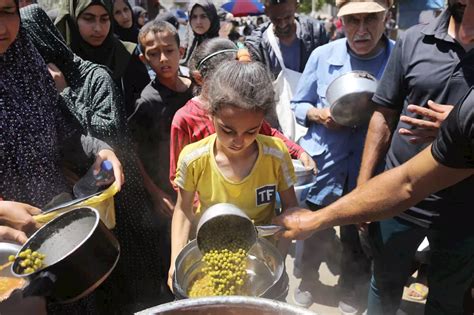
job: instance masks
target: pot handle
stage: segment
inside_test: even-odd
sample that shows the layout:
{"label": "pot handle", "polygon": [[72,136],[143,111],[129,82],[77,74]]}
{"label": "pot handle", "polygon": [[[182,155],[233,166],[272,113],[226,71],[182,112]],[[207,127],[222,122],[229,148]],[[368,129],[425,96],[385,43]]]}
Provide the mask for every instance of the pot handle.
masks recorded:
{"label": "pot handle", "polygon": [[48,296],[52,293],[57,277],[52,273],[48,271],[43,271],[37,276],[33,279],[29,281],[31,282],[23,289],[23,297],[36,296]]}

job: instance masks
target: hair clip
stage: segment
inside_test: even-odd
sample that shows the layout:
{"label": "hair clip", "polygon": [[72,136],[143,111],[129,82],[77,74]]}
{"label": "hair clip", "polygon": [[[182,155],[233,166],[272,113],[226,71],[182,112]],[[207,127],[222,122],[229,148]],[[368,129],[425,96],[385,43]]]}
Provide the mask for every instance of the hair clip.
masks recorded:
{"label": "hair clip", "polygon": [[219,54],[229,52],[233,52],[237,53],[239,51],[236,49],[223,49],[225,50],[220,50],[213,53],[209,55],[204,58],[197,64],[196,69],[199,70],[200,70],[201,66],[208,60],[213,57]]}
{"label": "hair clip", "polygon": [[248,49],[244,48],[240,48],[237,52],[237,60],[240,62],[251,62],[251,57],[249,52]]}

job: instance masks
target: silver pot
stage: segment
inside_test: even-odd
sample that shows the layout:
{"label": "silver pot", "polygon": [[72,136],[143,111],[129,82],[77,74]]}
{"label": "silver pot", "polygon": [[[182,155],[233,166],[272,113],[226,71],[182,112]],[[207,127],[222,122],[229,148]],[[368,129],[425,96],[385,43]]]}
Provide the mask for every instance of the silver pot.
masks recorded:
{"label": "silver pot", "polygon": [[[271,243],[265,239],[258,239],[257,243],[250,249],[247,260],[247,269],[248,279],[244,287],[249,296],[263,297],[277,299],[284,297],[288,289],[288,278],[285,269],[284,260],[276,247]],[[202,268],[206,266],[202,259],[202,255],[197,246],[196,240],[193,240],[184,247],[176,258],[175,267],[175,272],[173,280],[173,289],[175,296],[179,299],[188,298],[188,292],[191,286],[202,274]]]}
{"label": "silver pot", "polygon": [[301,161],[297,160],[293,159],[295,160],[292,160],[293,165],[296,179],[295,187],[304,185],[315,182],[316,179],[314,174],[312,170],[307,170],[303,165]]}
{"label": "silver pot", "polygon": [[342,75],[335,79],[328,87],[326,91],[326,98],[330,106],[331,115],[336,123],[344,126],[351,127],[362,125],[368,122],[374,110],[374,106],[371,100],[377,88],[377,80],[373,76],[366,72],[362,71],[353,71]]}
{"label": "silver pot", "polygon": [[230,296],[228,297],[210,297],[194,299],[182,300],[164,304],[136,313],[138,315],[149,315],[153,314],[168,315],[179,315],[183,314],[204,315],[239,315],[243,314],[250,315],[318,315],[306,309],[291,305],[286,303],[263,298],[236,296]]}

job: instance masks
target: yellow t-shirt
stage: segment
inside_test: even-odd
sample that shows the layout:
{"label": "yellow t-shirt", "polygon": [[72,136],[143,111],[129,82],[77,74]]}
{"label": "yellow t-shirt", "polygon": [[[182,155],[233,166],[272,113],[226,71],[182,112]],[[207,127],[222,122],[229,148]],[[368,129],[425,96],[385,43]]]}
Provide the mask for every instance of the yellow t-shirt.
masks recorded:
{"label": "yellow t-shirt", "polygon": [[275,214],[275,208],[276,192],[284,191],[295,184],[295,176],[291,158],[283,142],[277,138],[257,134],[257,141],[259,153],[256,162],[249,175],[240,182],[235,182],[228,179],[222,174],[217,165],[213,151],[216,138],[215,134],[189,145],[182,150],[178,161],[175,182],[178,187],[190,192],[198,191],[200,205],[197,211],[198,216],[204,210],[217,203],[231,203],[243,210],[257,224],[269,223]]}

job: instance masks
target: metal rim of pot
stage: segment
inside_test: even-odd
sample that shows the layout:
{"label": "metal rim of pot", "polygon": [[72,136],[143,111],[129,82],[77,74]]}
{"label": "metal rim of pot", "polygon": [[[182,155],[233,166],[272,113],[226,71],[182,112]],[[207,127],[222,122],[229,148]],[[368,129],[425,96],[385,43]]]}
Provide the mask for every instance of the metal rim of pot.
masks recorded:
{"label": "metal rim of pot", "polygon": [[[16,273],[19,263],[17,258],[11,267],[11,273],[16,277],[26,278],[30,283],[23,289],[24,296],[50,296],[55,302],[64,303],[68,303],[76,301],[91,293],[107,278],[114,269],[118,262],[120,255],[120,246],[117,240],[100,219],[99,211],[91,207],[81,207],[61,214],[43,226],[30,236],[26,243],[21,247],[16,256],[21,252],[29,248],[36,247],[35,250],[48,238],[48,229],[54,231],[53,226],[64,220],[69,216],[79,216],[81,212],[93,213],[94,223],[90,226],[90,230],[77,245],[52,263],[32,273],[26,274]],[[65,277],[68,268],[64,268],[64,265],[74,263],[74,261],[68,263],[68,260],[84,256],[87,254],[87,245],[92,249],[96,249],[95,245],[99,246],[108,251],[107,254],[111,256],[108,263],[104,261],[104,265],[109,264],[108,266],[99,266],[107,270],[97,271],[98,274],[96,278],[90,277],[84,281],[89,280],[90,284],[84,285],[83,289],[77,289],[79,293],[69,298],[62,297],[55,294],[55,289],[61,282],[61,276]],[[34,288],[29,288],[33,283],[41,281],[41,277],[48,278],[52,283],[48,285],[53,287],[37,293]],[[87,256],[88,260],[97,258],[93,256]],[[45,237],[41,242],[36,240],[43,236]],[[96,262],[102,259],[95,259]],[[102,241],[99,244],[97,240]],[[88,267],[85,264],[84,268]]]}
{"label": "metal rim of pot", "polygon": [[[167,312],[186,311],[196,311],[199,309],[207,310],[208,311],[217,306],[222,305],[222,307],[243,306],[253,306],[258,310],[275,310],[275,314],[287,314],[310,315],[317,315],[317,313],[304,308],[279,301],[264,298],[243,296],[228,296],[226,297],[209,297],[180,300],[160,305],[138,312],[137,315],[166,314]],[[216,311],[210,314],[218,314]]]}
{"label": "metal rim of pot", "polygon": [[[369,102],[371,97],[375,92],[378,83],[376,78],[368,72],[359,70],[355,70],[343,74],[334,79],[327,87],[325,96],[328,103],[329,103],[331,115],[336,123],[348,127],[355,127],[367,123],[373,111],[373,105]],[[345,103],[349,97],[355,97],[367,99],[366,102],[362,103],[355,108],[349,108]],[[347,84],[349,82],[352,84]]]}

